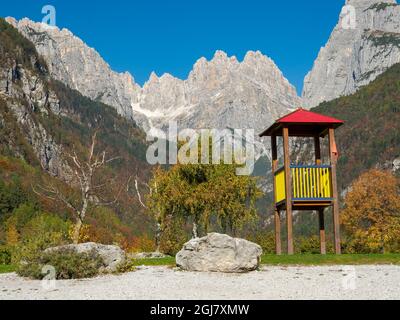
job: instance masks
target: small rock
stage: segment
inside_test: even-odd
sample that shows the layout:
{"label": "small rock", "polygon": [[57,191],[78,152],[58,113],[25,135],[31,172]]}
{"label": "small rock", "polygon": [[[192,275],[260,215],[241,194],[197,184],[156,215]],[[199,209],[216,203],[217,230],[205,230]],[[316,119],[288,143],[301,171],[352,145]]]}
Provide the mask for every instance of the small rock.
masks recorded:
{"label": "small rock", "polygon": [[128,258],[135,259],[159,259],[167,257],[168,256],[164,254],[159,252],[142,252],[138,253],[132,253],[128,254]]}

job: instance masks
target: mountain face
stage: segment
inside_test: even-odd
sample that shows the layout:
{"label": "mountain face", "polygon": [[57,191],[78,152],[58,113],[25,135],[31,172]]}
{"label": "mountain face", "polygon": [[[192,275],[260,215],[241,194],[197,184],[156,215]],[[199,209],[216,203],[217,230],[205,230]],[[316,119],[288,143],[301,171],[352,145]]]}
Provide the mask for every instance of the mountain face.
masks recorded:
{"label": "mountain face", "polygon": [[12,18],[6,18],[6,21],[18,29],[20,33],[32,42],[35,46],[37,51],[45,60],[48,66],[51,77],[56,80],[60,81],[72,89],[77,91],[95,101],[100,101],[116,108],[118,113],[128,118],[132,118],[131,101],[132,97],[136,96],[139,89],[131,75],[127,73],[120,74],[112,71],[109,66],[94,49],[90,48],[66,29],[58,30],[60,29],[41,23],[35,23],[27,19],[23,19],[19,22]]}
{"label": "mountain face", "polygon": [[[91,138],[95,130],[97,131],[97,144],[96,153],[105,150],[107,158],[119,157],[116,161],[109,164],[99,178],[108,181],[107,189],[100,195],[107,199],[113,199],[129,174],[137,174],[140,180],[148,181],[150,174],[150,168],[145,158],[147,146],[144,131],[133,122],[119,115],[114,108],[97,101],[93,101],[51,77],[47,64],[38,53],[34,45],[2,18],[0,18],[0,183],[8,185],[16,179],[23,180],[24,189],[36,203],[48,203],[32,191],[32,187],[50,179],[63,189],[69,190],[78,184],[70,165],[69,154],[76,153],[80,159],[86,159]],[[120,200],[118,206],[112,209],[127,227],[127,234],[141,233],[151,228],[153,223],[135,198],[127,197]],[[50,201],[49,207],[58,207],[51,212],[64,212],[58,205]]]}
{"label": "mountain face", "polygon": [[0,19],[0,96],[1,106],[0,119],[2,153],[9,154],[33,162],[38,162],[42,168],[55,176],[62,177],[68,181],[69,169],[62,157],[62,148],[56,144],[53,138],[38,119],[39,115],[51,113],[60,114],[60,102],[54,91],[49,90],[44,76],[47,72],[47,67],[42,62],[37,54],[33,45],[28,43],[21,48],[14,42],[22,38],[15,29]]}
{"label": "mountain face", "polygon": [[306,107],[314,107],[323,102],[354,93],[362,86],[368,84],[390,67],[400,61],[400,7],[395,0],[347,0],[346,5],[343,9],[338,23],[332,33],[326,46],[321,49],[312,70],[305,78],[303,94],[304,103]]}
{"label": "mountain face", "polygon": [[177,120],[181,128],[222,128],[255,129],[257,135],[277,118],[302,104],[294,88],[284,77],[273,61],[259,52],[249,52],[241,63],[234,57],[228,57],[223,51],[217,51],[211,62],[203,58],[196,62],[187,80],[180,80],[166,73],[160,77],[153,73],[143,87],[138,86],[129,74],[118,74],[112,71],[96,51],[90,48],[66,29],[61,30],[25,19],[18,21],[9,17],[7,21],[17,28],[23,35],[33,42],[36,48],[46,61],[52,77],[77,90],[92,99],[101,101],[115,107],[120,114],[134,120],[147,131],[153,128],[164,128],[170,120]]}
{"label": "mountain face", "polygon": [[[400,175],[400,98],[399,94],[400,82],[400,63],[391,67],[371,83],[361,88],[354,94],[323,103],[311,110],[344,120],[346,124],[336,132],[340,155],[338,166],[338,183],[340,190],[344,190],[360,175],[368,169],[375,168],[390,170]],[[311,145],[308,150],[313,150]]]}
{"label": "mountain face", "polygon": [[145,172],[148,168],[145,158],[146,151],[145,134],[135,123],[118,115],[115,109],[100,102],[93,101],[50,77],[48,66],[36,50],[34,45],[26,39],[12,26],[0,18],[0,154],[22,159],[31,165],[39,167],[51,175],[67,182],[71,180],[71,171],[67,162],[67,154],[72,153],[71,148],[76,148],[77,152],[86,149],[94,130],[99,128],[99,145],[110,155],[117,155],[126,160],[125,165],[135,171],[139,170]]}
{"label": "mountain face", "polygon": [[217,51],[212,60],[208,61],[203,58],[197,61],[187,80],[179,80],[169,75],[165,75],[159,78],[153,74],[149,81],[143,87],[143,94],[135,110],[145,113],[154,127],[162,126],[169,120],[176,119],[182,128],[232,128],[255,129],[256,133],[260,132],[278,117],[293,108],[301,104],[295,90],[283,76],[271,59],[258,52],[249,52],[241,63],[234,57],[228,57],[223,51]]}

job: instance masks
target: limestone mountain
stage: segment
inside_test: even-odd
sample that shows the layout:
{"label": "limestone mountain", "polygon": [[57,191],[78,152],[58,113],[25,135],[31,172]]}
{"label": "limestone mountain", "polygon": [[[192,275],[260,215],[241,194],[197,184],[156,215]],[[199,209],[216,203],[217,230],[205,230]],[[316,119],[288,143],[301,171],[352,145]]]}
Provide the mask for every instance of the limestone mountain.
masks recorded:
{"label": "limestone mountain", "polygon": [[[27,171],[32,177],[47,177],[55,180],[65,188],[74,188],[76,182],[72,173],[68,155],[75,151],[82,160],[87,151],[93,132],[98,129],[98,147],[107,152],[108,157],[119,157],[116,162],[108,165],[104,178],[125,179],[128,172],[138,175],[140,179],[147,181],[149,174],[149,167],[145,159],[146,147],[144,132],[132,121],[118,115],[115,109],[100,102],[93,101],[51,77],[48,66],[36,50],[35,46],[2,18],[0,18],[0,161],[0,180],[6,184],[15,177],[9,163],[22,163],[19,178],[22,179]],[[135,200],[125,200],[116,211],[125,222],[135,226],[135,221],[140,220],[136,227],[142,228],[149,219],[142,215],[143,210]],[[115,194],[117,187],[109,185],[104,195],[106,199]],[[33,182],[24,178],[27,185],[27,193],[32,193]]]}
{"label": "limestone mountain", "polygon": [[239,62],[235,57],[228,57],[223,51],[217,51],[214,57],[208,62],[204,57],[196,62],[187,80],[179,80],[169,75],[165,75],[159,78],[153,74],[149,81],[143,86],[143,94],[144,98],[139,100],[136,110],[147,114],[152,123],[161,125],[165,123],[167,119],[177,119],[182,126],[192,128],[253,128],[258,132],[280,115],[292,108],[301,104],[295,90],[283,76],[272,60],[258,52],[248,52],[243,61]]}
{"label": "limestone mountain", "polygon": [[400,98],[399,94],[400,82],[400,63],[391,67],[371,83],[361,88],[354,94],[336,99],[322,104],[311,110],[345,120],[345,125],[337,131],[337,137],[340,154],[338,165],[338,179],[339,187],[342,191],[349,187],[350,183],[367,170],[372,168],[387,169],[399,174],[400,146]]}
{"label": "limestone mountain", "polygon": [[338,22],[331,35],[325,47],[321,49],[312,69],[305,79],[303,93],[305,107],[314,107],[323,102],[354,93],[361,87],[371,82],[391,66],[400,62],[400,7],[395,0],[346,0],[346,5],[343,9]]}
{"label": "limestone mountain", "polygon": [[68,86],[95,100],[101,101],[115,107],[120,114],[129,118],[133,117],[138,124],[147,131],[155,127],[161,128],[168,124],[169,120],[177,120],[182,128],[253,128],[259,133],[275,119],[302,104],[294,88],[283,75],[273,61],[259,52],[248,52],[243,61],[239,62],[236,57],[228,57],[223,51],[217,51],[211,62],[202,57],[195,64],[187,80],[178,79],[167,73],[159,77],[154,72],[142,88],[137,84],[129,74],[114,73],[97,52],[67,30],[62,30],[25,19],[18,21],[9,17],[7,21],[17,28],[21,33],[34,43],[36,48],[46,61],[51,75]]}
{"label": "limestone mountain", "polygon": [[117,109],[118,113],[128,118],[132,118],[131,99],[137,95],[139,88],[135,83],[133,77],[128,73],[121,74],[112,71],[110,67],[100,56],[95,50],[89,47],[81,40],[66,29],[59,30],[58,28],[41,23],[35,23],[28,19],[24,19],[17,21],[12,18],[6,18],[6,21],[18,29],[20,33],[33,43],[38,53],[43,57],[47,64],[52,78],[59,81],[95,101],[100,101]]}

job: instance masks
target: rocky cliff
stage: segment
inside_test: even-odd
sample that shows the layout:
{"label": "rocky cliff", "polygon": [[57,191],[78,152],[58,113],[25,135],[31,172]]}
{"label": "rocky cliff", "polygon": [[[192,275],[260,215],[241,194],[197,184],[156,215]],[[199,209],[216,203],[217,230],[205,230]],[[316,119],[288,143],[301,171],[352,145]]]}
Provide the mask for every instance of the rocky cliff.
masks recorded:
{"label": "rocky cliff", "polygon": [[[150,174],[150,168],[145,159],[146,152],[145,133],[132,121],[120,116],[114,108],[97,101],[93,101],[51,77],[48,66],[36,50],[35,46],[2,18],[0,18],[0,172],[0,182],[7,186],[15,180],[23,180],[24,192],[35,201],[48,203],[49,212],[63,212],[58,202],[46,201],[35,193],[32,187],[50,181],[58,186],[69,195],[74,196],[74,188],[79,182],[71,169],[69,155],[75,151],[79,159],[86,159],[88,147],[94,131],[98,132],[96,153],[105,150],[107,158],[117,157],[96,179],[108,181],[107,189],[99,195],[105,199],[113,199],[120,189],[129,174],[137,174],[140,180],[148,181]],[[127,196],[120,200],[113,211],[121,220],[120,226],[129,237],[140,230],[148,230],[153,223],[135,197]],[[108,234],[102,230],[101,234]]]}
{"label": "rocky cliff", "polygon": [[[7,139],[8,148],[10,152],[17,156],[24,158],[29,152],[21,146],[21,140],[17,140],[17,136],[23,136],[22,140],[28,144],[42,168],[51,174],[68,180],[69,169],[62,157],[62,148],[55,141],[38,119],[50,113],[60,114],[60,102],[54,91],[48,89],[47,82],[44,76],[47,72],[47,66],[41,61],[32,44],[26,43],[18,39],[18,32],[3,21],[0,21],[0,98],[2,102],[2,108],[0,114],[0,119],[3,139]],[[10,119],[12,119],[14,130],[11,130]],[[16,45],[20,41],[23,45]]]}
{"label": "rocky cliff", "polygon": [[52,78],[60,81],[68,86],[72,89],[77,90],[94,101],[100,101],[116,108],[119,114],[126,116],[128,118],[132,118],[131,99],[137,95],[139,88],[135,83],[133,77],[128,73],[117,73],[111,70],[109,66],[94,49],[90,48],[81,40],[73,35],[69,30],[65,29],[60,30],[43,23],[35,23],[26,18],[19,21],[12,18],[6,18],[6,21],[19,30],[19,32],[32,42],[35,46],[37,51],[46,61]]}
{"label": "rocky cliff", "polygon": [[[356,93],[321,104],[312,110],[313,111],[328,115],[345,121],[345,125],[336,131],[336,137],[340,155],[338,163],[338,185],[340,190],[346,190],[356,178],[367,170],[374,168],[389,170],[399,173],[400,139],[400,98],[399,94],[400,78],[400,64],[395,64],[369,84],[359,89]],[[308,150],[313,150],[311,144]],[[327,149],[323,154],[328,155]]]}
{"label": "rocky cliff", "polygon": [[8,17],[8,22],[16,27],[25,36],[33,42],[38,51],[48,63],[50,72],[53,77],[92,99],[99,100],[116,108],[118,112],[126,117],[131,117],[146,130],[163,127],[171,120],[177,120],[181,127],[200,128],[254,128],[257,134],[271,124],[273,120],[302,104],[294,88],[284,77],[273,61],[259,52],[249,52],[241,63],[234,57],[228,57],[223,51],[217,51],[211,62],[202,57],[195,64],[187,80],[178,79],[167,73],[159,77],[154,72],[143,87],[138,86],[129,74],[118,74],[112,71],[96,51],[88,46],[66,29],[61,30],[25,19],[18,21]]}
{"label": "rocky cliff", "polygon": [[40,164],[41,168],[52,175],[68,181],[70,173],[66,160],[66,154],[72,146],[84,148],[86,142],[90,140],[88,133],[105,122],[107,126],[100,128],[104,135],[100,140],[101,144],[110,152],[114,152],[126,157],[131,164],[139,165],[144,170],[145,147],[143,131],[138,128],[135,123],[119,116],[114,109],[102,103],[92,101],[53,79],[50,74],[49,67],[36,50],[35,46],[21,35],[17,30],[0,18],[0,137],[1,144],[0,153],[22,158],[30,164]]}
{"label": "rocky cliff", "polygon": [[362,86],[368,84],[390,67],[400,61],[400,7],[395,0],[347,0],[340,16],[339,21],[332,33],[325,47],[321,49],[312,70],[306,77],[304,83],[303,97],[305,106],[313,107],[324,101],[329,101],[339,97],[356,92]]}
{"label": "rocky cliff", "polygon": [[223,51],[217,51],[214,57],[208,62],[204,57],[196,62],[187,80],[182,81],[169,75],[164,75],[159,78],[154,74],[144,86],[142,91],[142,95],[134,109],[147,115],[153,125],[164,125],[168,119],[177,119],[182,127],[197,128],[254,128],[259,133],[276,118],[301,104],[294,88],[283,76],[272,60],[258,52],[248,52],[243,61],[239,62],[236,57],[228,57]]}

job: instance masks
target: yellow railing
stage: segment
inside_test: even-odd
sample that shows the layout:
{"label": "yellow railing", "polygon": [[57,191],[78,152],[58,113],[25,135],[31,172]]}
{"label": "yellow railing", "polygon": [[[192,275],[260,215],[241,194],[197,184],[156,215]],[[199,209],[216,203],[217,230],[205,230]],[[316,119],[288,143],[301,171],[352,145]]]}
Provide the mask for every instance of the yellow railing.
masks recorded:
{"label": "yellow railing", "polygon": [[278,171],[277,172],[275,175],[275,202],[278,203],[286,199],[286,192],[285,187],[286,189],[285,176],[285,172],[282,167],[282,169]]}
{"label": "yellow railing", "polygon": [[[331,177],[331,170],[330,166],[291,166],[290,168],[292,185],[292,196],[293,200],[324,200],[332,198]],[[286,199],[285,180],[285,172],[282,168],[275,173],[275,202],[278,203]]]}

